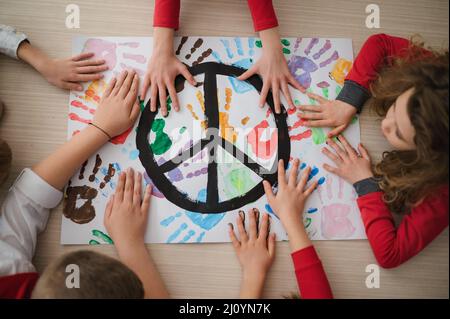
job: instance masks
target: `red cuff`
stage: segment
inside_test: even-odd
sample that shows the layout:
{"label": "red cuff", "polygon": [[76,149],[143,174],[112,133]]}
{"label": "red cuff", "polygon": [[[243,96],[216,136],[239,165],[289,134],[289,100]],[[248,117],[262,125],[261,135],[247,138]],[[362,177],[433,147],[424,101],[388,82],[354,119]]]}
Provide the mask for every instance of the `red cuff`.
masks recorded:
{"label": "red cuff", "polygon": [[320,260],[318,255],[313,245],[307,247],[297,251],[291,254],[291,256],[293,260],[295,268],[296,271],[304,269],[309,267],[312,265],[316,264],[321,261]]}
{"label": "red cuff", "polygon": [[155,3],[154,15],[153,24],[154,27],[161,27],[172,28],[176,30],[179,28],[180,1],[181,0],[156,0]]}
{"label": "red cuff", "polygon": [[248,0],[248,5],[251,12],[252,17],[255,31],[257,32],[276,27],[278,26],[278,23],[274,8],[273,7],[272,0]]}

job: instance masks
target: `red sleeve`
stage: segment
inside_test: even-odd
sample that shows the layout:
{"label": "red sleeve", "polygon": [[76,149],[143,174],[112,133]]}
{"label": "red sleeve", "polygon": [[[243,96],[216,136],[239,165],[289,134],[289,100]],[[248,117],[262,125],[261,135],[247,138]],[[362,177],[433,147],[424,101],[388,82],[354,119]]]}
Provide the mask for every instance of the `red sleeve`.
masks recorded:
{"label": "red sleeve", "polygon": [[172,28],[176,30],[179,28],[179,20],[180,4],[180,0],[156,0],[155,3],[153,25],[155,27],[161,27]]}
{"label": "red sleeve", "polygon": [[329,283],[321,262],[315,250],[314,246],[309,246],[292,254],[292,257],[299,289],[303,299],[332,299],[333,297]]}
{"label": "red sleeve", "polygon": [[260,31],[278,26],[277,18],[273,7],[272,0],[248,0],[248,5],[251,12],[252,17],[255,31]]}
{"label": "red sleeve", "polygon": [[428,197],[420,204],[413,209],[409,214],[404,216],[398,227],[395,226],[394,220],[392,215],[382,198],[383,192],[373,192],[358,198],[358,204],[365,227],[367,236],[376,258],[380,266],[384,268],[393,268],[398,266],[417,254],[427,246],[432,241],[448,226],[449,208],[448,185],[433,195]]}
{"label": "red sleeve", "polygon": [[33,272],[34,273],[20,273],[12,275],[0,277],[0,299],[27,299],[31,297],[31,294],[38,279],[39,275]]}
{"label": "red sleeve", "polygon": [[380,70],[387,64],[391,64],[393,58],[401,57],[407,54],[410,43],[407,39],[383,34],[377,34],[369,37],[364,44],[354,62],[353,66],[346,79],[357,83],[367,89],[369,89],[370,84],[376,79]]}

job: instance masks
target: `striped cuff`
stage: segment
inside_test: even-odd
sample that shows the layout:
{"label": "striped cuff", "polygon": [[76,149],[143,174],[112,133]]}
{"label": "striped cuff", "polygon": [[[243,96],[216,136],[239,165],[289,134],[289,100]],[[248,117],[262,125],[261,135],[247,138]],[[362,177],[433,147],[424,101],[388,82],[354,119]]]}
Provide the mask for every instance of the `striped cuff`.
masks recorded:
{"label": "striped cuff", "polygon": [[357,182],[352,185],[355,189],[359,197],[366,195],[366,194],[381,191],[381,189],[377,181],[374,177],[370,177],[372,178],[367,178]]}

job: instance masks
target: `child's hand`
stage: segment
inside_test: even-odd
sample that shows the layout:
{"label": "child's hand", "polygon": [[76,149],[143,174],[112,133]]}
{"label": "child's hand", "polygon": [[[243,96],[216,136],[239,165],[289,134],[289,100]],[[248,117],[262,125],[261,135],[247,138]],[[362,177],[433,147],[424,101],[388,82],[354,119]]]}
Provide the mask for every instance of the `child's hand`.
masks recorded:
{"label": "child's hand", "polygon": [[126,249],[144,245],[144,237],[147,225],[148,214],[151,194],[151,186],[147,186],[141,203],[142,175],[139,173],[135,173],[133,169],[129,168],[126,173],[124,171],[120,174],[119,179],[115,193],[109,200],[105,209],[104,222],[106,228],[118,249]]}
{"label": "child's hand", "polygon": [[333,148],[335,152],[331,152],[328,148],[323,148],[322,152],[335,163],[338,167],[333,167],[327,164],[324,164],[324,169],[341,177],[352,184],[367,178],[373,177],[373,175],[370,157],[366,149],[359,143],[358,148],[360,155],[355,150],[341,134],[338,138],[343,147],[339,146],[336,142],[330,139],[326,143]]}
{"label": "child's hand", "polygon": [[306,189],[305,189],[309,175],[311,170],[309,166],[306,168],[298,183],[297,182],[298,170],[300,161],[296,158],[293,162],[288,181],[286,183],[286,178],[284,165],[284,161],[280,160],[278,164],[278,190],[276,195],[273,193],[271,185],[268,181],[263,181],[264,188],[269,204],[280,219],[284,227],[289,234],[292,232],[304,229],[302,215],[304,208],[304,203],[317,186],[317,181],[315,181]]}
{"label": "child's hand", "polygon": [[297,108],[301,110],[311,112],[302,114],[300,118],[308,120],[304,125],[311,127],[333,127],[335,128],[328,133],[328,137],[336,136],[346,129],[357,112],[356,108],[349,104],[338,100],[329,101],[318,95],[311,93],[307,93],[308,96],[321,104],[319,105],[302,105]]}
{"label": "child's hand", "polygon": [[230,223],[229,235],[238,258],[242,269],[242,277],[241,298],[259,298],[262,292],[266,276],[274,260],[275,254],[275,234],[269,235],[270,227],[270,222],[268,214],[264,214],[260,226],[259,223],[259,212],[256,208],[248,211],[249,221],[249,231],[247,232],[244,225],[245,214],[241,210],[237,219],[237,224],[240,240],[236,237],[233,225]]}
{"label": "child's hand", "polygon": [[138,87],[139,83],[139,78],[134,70],[132,71],[123,71],[118,78],[119,79],[113,78],[110,82],[102,97],[93,119],[92,123],[106,133],[110,138],[119,135],[131,127],[136,120],[140,112],[139,104],[137,100]]}
{"label": "child's hand", "polygon": [[97,60],[89,59],[94,56],[94,53],[82,53],[69,59],[48,59],[37,69],[51,85],[52,84],[63,89],[70,90],[82,91],[83,88],[80,82],[86,82],[96,80],[103,78],[103,74],[101,72],[106,71],[108,67],[103,59]]}
{"label": "child's hand", "polygon": [[263,41],[263,52],[261,58],[247,71],[241,75],[238,79],[244,81],[255,74],[259,74],[263,80],[263,86],[260,99],[260,106],[263,107],[265,103],[270,89],[271,89],[276,113],[281,113],[280,91],[282,92],[286,99],[290,108],[295,108],[291,95],[289,91],[288,84],[290,84],[295,88],[305,93],[305,89],[294,79],[290,72],[280,44],[280,39],[277,28],[261,31],[261,37]]}
{"label": "child's hand", "polygon": [[165,28],[155,28],[154,35],[154,47],[152,55],[147,67],[147,70],[142,87],[141,97],[144,101],[148,89],[151,88],[150,108],[152,112],[156,112],[157,98],[159,96],[161,111],[163,116],[167,116],[167,91],[168,91],[175,111],[179,111],[179,104],[175,86],[175,78],[181,73],[191,85],[196,85],[195,79],[190,73],[185,65],[178,60],[173,51],[173,30]]}

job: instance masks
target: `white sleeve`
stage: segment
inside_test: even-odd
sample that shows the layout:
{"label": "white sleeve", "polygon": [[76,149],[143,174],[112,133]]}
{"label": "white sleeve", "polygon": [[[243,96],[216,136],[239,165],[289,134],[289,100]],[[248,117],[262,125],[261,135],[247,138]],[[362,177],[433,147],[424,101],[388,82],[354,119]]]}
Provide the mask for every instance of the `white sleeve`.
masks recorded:
{"label": "white sleeve", "polygon": [[17,52],[19,46],[23,41],[27,40],[27,36],[23,33],[18,31],[14,28],[6,25],[0,24],[0,52],[15,59],[18,59]]}
{"label": "white sleeve", "polygon": [[30,169],[24,169],[20,174],[9,191],[0,209],[0,276],[10,275],[18,273],[31,272],[35,271],[32,261],[36,245],[37,235],[45,228],[49,214],[49,210],[57,206],[61,200],[63,193],[50,185],[38,175]]}

